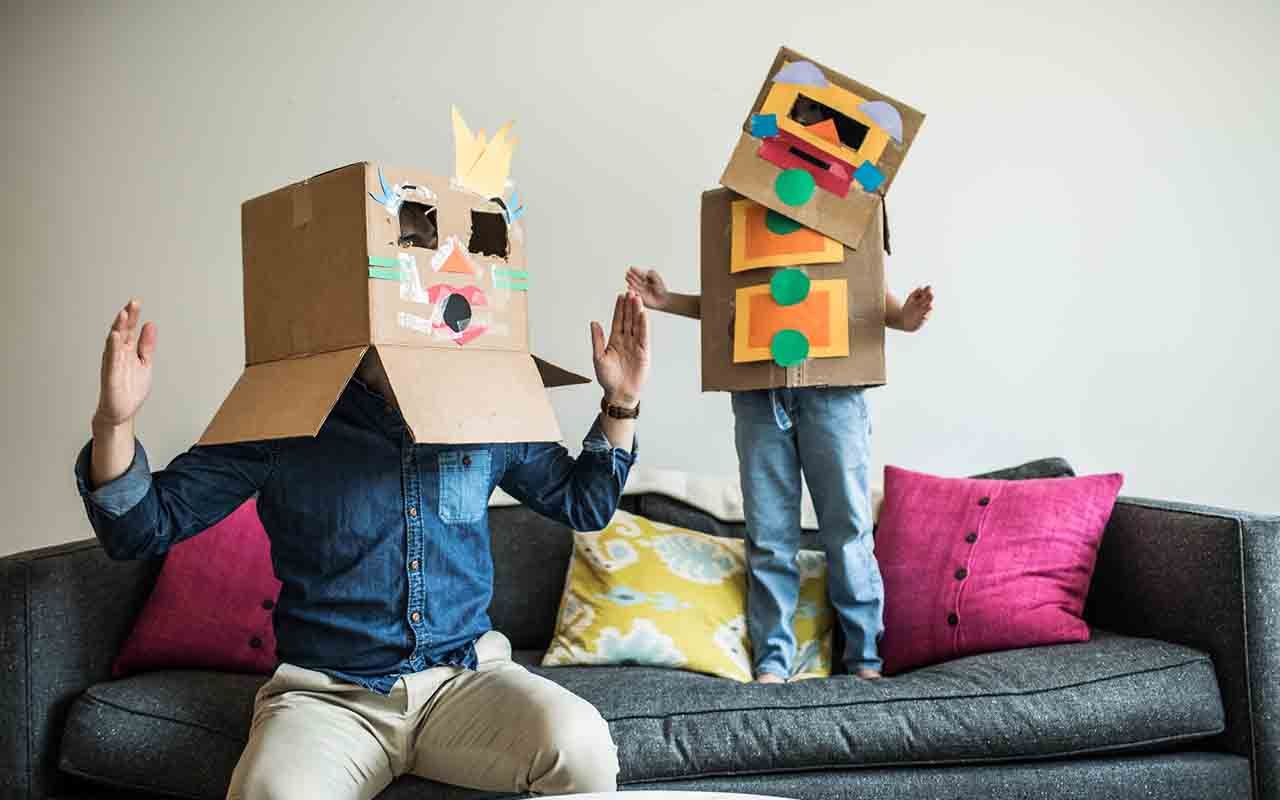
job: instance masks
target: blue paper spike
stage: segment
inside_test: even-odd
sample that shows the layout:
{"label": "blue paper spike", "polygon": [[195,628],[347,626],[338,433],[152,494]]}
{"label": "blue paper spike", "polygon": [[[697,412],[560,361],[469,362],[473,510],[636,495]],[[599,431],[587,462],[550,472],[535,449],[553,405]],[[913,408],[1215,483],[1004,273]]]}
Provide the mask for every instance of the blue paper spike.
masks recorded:
{"label": "blue paper spike", "polygon": [[381,196],[370,193],[371,198],[381,205],[387,205],[393,199],[394,195],[393,191],[387,184],[380,167],[378,169],[378,176],[380,187]]}
{"label": "blue paper spike", "polygon": [[504,211],[508,225],[512,224],[524,214],[525,210],[525,206],[520,202],[518,192],[513,190],[512,194],[508,202],[508,207]]}

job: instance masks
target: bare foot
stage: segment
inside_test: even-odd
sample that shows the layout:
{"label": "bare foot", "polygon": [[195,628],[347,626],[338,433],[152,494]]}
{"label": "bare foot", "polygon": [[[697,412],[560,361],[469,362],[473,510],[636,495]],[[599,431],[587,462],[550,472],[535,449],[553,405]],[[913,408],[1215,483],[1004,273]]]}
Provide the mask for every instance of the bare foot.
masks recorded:
{"label": "bare foot", "polygon": [[882,678],[882,674],[877,670],[869,668],[861,668],[855,673],[857,677],[868,680],[874,680]]}
{"label": "bare foot", "polygon": [[756,676],[755,681],[756,683],[765,684],[782,684],[786,683],[786,679],[774,673],[762,672]]}

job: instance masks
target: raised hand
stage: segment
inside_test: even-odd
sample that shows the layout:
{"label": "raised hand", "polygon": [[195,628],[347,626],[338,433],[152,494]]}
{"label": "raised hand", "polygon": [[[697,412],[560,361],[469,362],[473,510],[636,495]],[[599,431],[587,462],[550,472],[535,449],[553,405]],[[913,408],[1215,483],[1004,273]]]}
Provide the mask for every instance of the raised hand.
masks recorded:
{"label": "raised hand", "polygon": [[932,310],[934,297],[931,286],[925,286],[913,290],[902,305],[900,320],[901,320],[901,330],[908,332],[918,331],[928,319]]}
{"label": "raised hand", "polygon": [[648,322],[643,302],[637,292],[629,292],[616,298],[610,333],[606,343],[602,326],[597,322],[591,322],[594,364],[596,376],[611,403],[624,406],[633,406],[639,402],[640,392],[647,378],[650,361]]}
{"label": "raised hand", "polygon": [[670,300],[670,294],[660,274],[655,270],[644,270],[632,266],[627,272],[626,281],[628,288],[639,296],[645,306],[657,310],[666,310]]}
{"label": "raised hand", "polygon": [[152,383],[152,368],[157,336],[154,323],[148,322],[139,329],[140,303],[132,299],[115,317],[106,341],[102,358],[99,401],[94,417],[94,426],[119,426],[131,420],[148,396]]}

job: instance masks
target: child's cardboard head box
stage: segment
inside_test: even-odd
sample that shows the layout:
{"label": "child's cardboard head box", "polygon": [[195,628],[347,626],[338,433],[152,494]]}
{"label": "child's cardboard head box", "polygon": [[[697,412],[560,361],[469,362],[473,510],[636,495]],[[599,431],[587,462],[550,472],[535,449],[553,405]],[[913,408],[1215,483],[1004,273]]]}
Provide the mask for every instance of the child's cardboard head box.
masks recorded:
{"label": "child's cardboard head box", "polygon": [[382,368],[416,442],[450,443],[559,440],[561,436],[545,387],[587,381],[530,355],[523,208],[515,192],[504,198],[513,145],[508,125],[487,140],[483,130],[473,135],[454,109],[456,168],[454,179],[364,162],[342,167],[245,202],[242,207],[246,368],[200,440],[204,444],[316,435],[363,358]]}
{"label": "child's cardboard head box", "polygon": [[884,298],[882,201],[924,118],[920,112],[782,47],[774,61],[720,182],[727,188],[704,193],[702,200],[702,365],[704,390],[743,390],[793,386],[884,384]]}

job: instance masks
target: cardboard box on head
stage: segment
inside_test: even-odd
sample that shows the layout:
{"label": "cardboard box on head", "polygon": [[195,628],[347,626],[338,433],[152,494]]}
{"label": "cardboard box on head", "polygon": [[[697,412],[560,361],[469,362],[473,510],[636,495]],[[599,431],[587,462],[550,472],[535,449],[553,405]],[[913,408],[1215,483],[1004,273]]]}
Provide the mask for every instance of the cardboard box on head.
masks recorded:
{"label": "cardboard box on head", "polygon": [[812,61],[783,46],[777,54],[743,128],[720,183],[730,189],[850,247],[858,248],[873,217],[880,213],[880,200],[888,191],[923,122],[925,115],[897,100]]}
{"label": "cardboard box on head", "polygon": [[560,440],[561,434],[545,388],[589,381],[530,355],[527,294],[531,282],[525,256],[523,208],[515,191],[504,199],[514,139],[506,125],[489,140],[483,130],[473,135],[454,108],[456,162],[454,179],[364,162],[342,167],[245,202],[242,207],[246,368],[199,441],[208,444],[316,435],[362,359],[382,370],[416,442],[461,443]]}
{"label": "cardboard box on head", "polygon": [[782,47],[776,57],[720,182],[727,188],[704,192],[701,207],[702,361],[703,391],[813,386],[871,386],[885,383],[884,342],[885,307],[883,197],[924,118],[919,112]]}

